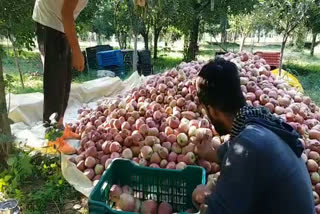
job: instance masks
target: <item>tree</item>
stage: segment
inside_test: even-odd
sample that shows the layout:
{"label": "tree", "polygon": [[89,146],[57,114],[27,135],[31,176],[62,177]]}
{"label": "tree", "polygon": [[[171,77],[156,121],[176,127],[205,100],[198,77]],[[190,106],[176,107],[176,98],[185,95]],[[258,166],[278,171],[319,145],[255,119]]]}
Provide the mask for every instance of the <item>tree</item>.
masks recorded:
{"label": "tree", "polygon": [[114,0],[113,7],[114,16],[114,20],[115,34],[121,49],[126,49],[128,44],[129,36],[130,38],[133,33],[132,28],[132,22],[130,14],[130,7],[133,7],[133,5],[127,3],[129,2],[125,1]]}
{"label": "tree", "polygon": [[[184,36],[187,41],[185,41],[185,46],[184,57],[186,61],[194,60],[197,54],[198,50],[198,42],[200,30],[203,25],[207,26],[219,25],[220,27],[224,24],[223,28],[227,26],[227,20],[226,16],[229,14],[236,15],[244,12],[247,13],[252,11],[253,7],[257,2],[257,0],[231,0],[227,1],[223,0],[185,0],[183,1],[178,1],[178,12],[174,24],[179,30],[183,32]],[[214,12],[211,6],[214,1]]]}
{"label": "tree", "polygon": [[308,33],[308,30],[306,26],[304,25],[299,25],[296,29],[292,35],[293,41],[296,51],[302,51],[304,49],[305,45],[305,39]]}
{"label": "tree", "polygon": [[243,49],[245,42],[246,39],[250,34],[254,32],[255,28],[255,23],[254,15],[252,14],[238,14],[240,15],[232,16],[230,18],[231,32],[235,33],[240,34],[242,38],[239,51],[241,52]]}
{"label": "tree", "polygon": [[166,29],[173,24],[173,22],[177,15],[177,1],[173,0],[156,0],[154,1],[150,1],[149,6],[151,19],[152,29],[153,27],[154,44],[153,51],[154,49],[153,57],[154,59],[158,58],[158,43],[161,32]]}
{"label": "tree", "polygon": [[[34,1],[30,0],[18,0],[14,1],[0,1],[0,37],[5,37],[9,38],[13,46],[16,59],[18,55],[18,50],[21,50],[23,47],[30,48],[35,45],[33,41],[34,36],[34,32],[32,20],[31,18],[33,6]],[[8,157],[12,147],[11,140],[11,133],[7,110],[7,107],[5,93],[5,84],[3,76],[2,57],[2,53],[0,53],[0,155],[0,163],[2,164]],[[22,74],[20,69],[20,77],[22,82]]]}
{"label": "tree", "polygon": [[89,1],[88,2],[86,8],[82,11],[76,21],[76,25],[77,31],[78,33],[83,34],[87,33],[88,31],[92,31],[92,29],[94,25],[93,23],[96,17],[97,17],[97,13],[101,11],[100,8],[102,8],[102,6],[105,0],[91,0]]}
{"label": "tree", "polygon": [[142,15],[138,21],[140,26],[140,28],[139,26],[141,36],[143,37],[145,50],[149,50],[149,36],[152,25],[152,3],[154,2],[151,2],[146,5],[144,14]]}
{"label": "tree", "polygon": [[[34,23],[31,19],[32,15],[34,2],[31,0],[18,0],[16,1],[1,1],[1,5],[0,5],[3,9],[3,13],[1,15],[0,21],[2,20],[3,24],[0,28],[0,35],[7,37],[10,41],[12,45],[15,59],[16,66],[18,70],[20,77],[21,85],[24,89],[24,85],[22,71],[18,60],[19,52],[22,48],[26,48],[31,50],[35,45],[33,40],[35,35]],[[25,18],[29,16],[30,18]]]}
{"label": "tree", "polygon": [[96,13],[95,17],[92,22],[92,31],[96,33],[98,37],[99,42],[101,45],[101,36],[103,35],[106,39],[110,39],[115,33],[116,29],[114,21],[115,17],[113,5],[110,1],[105,1],[103,2],[102,2],[97,12]]}
{"label": "tree", "polygon": [[178,14],[175,21],[175,25],[179,30],[183,32],[184,36],[185,43],[184,47],[184,61],[190,61],[195,59],[197,53],[198,47],[199,30],[203,11],[210,4],[209,1],[201,2],[194,0],[186,0],[184,1],[178,1]]}
{"label": "tree", "polygon": [[11,135],[11,131],[8,117],[6,100],[5,91],[5,84],[3,76],[2,57],[2,50],[0,46],[0,166],[3,165],[6,160],[7,159],[12,147],[10,140]]}
{"label": "tree", "polygon": [[320,39],[318,42],[317,39],[319,33],[320,35],[320,2],[319,0],[313,4],[312,7],[309,8],[308,13],[309,16],[308,17],[306,20],[306,25],[309,30],[311,30],[312,36],[312,41],[310,55],[313,56],[315,47],[320,44]]}
{"label": "tree", "polygon": [[264,5],[258,4],[254,6],[253,15],[253,19],[255,31],[257,31],[258,35],[258,41],[257,41],[259,44],[261,35],[262,32],[266,34],[272,31],[273,30],[273,26],[269,19],[267,17],[267,12],[263,6]]}
{"label": "tree", "polygon": [[279,75],[281,75],[281,71],[283,63],[283,59],[284,51],[288,38],[292,35],[293,31],[301,24],[303,23],[306,18],[307,13],[308,9],[314,1],[312,0],[285,0],[281,1],[275,0],[263,0],[262,3],[266,12],[268,10],[267,17],[275,28],[276,32],[282,35],[281,52],[280,66],[279,71]]}
{"label": "tree", "polygon": [[177,41],[182,37],[182,33],[174,27],[173,26],[169,26],[169,28],[164,30],[163,31],[162,36],[165,43],[165,47],[168,48],[169,43],[173,43]]}

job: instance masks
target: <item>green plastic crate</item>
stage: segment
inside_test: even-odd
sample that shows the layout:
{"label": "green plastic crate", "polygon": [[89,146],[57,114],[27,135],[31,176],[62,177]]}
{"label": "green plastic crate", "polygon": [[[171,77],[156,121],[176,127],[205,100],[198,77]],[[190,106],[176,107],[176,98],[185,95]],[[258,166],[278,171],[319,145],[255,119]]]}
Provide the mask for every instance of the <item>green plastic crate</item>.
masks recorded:
{"label": "green plastic crate", "polygon": [[206,176],[205,170],[203,168],[196,166],[189,166],[182,170],[173,170],[152,168],[139,166],[130,161],[121,159],[116,159],[112,164],[109,169],[105,171],[99,182],[93,190],[89,198],[89,214],[102,214],[107,213],[118,214],[131,213],[129,212],[121,212],[112,209],[112,203],[110,203],[108,199],[109,191],[112,185],[116,184],[121,186],[128,185],[133,188],[134,192],[140,195],[136,198],[140,198],[143,201],[151,198],[159,203],[165,201],[172,205],[174,212],[181,212],[194,207],[192,201],[192,193],[198,184],[205,184]]}

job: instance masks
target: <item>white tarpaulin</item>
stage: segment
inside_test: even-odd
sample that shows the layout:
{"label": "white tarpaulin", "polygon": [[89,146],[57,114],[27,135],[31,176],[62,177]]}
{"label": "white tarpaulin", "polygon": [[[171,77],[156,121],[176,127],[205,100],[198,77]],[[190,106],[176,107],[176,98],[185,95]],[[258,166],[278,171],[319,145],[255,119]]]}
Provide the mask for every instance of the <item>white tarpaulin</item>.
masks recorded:
{"label": "white tarpaulin", "polygon": [[[39,148],[46,147],[45,136],[45,129],[42,125],[43,103],[43,94],[39,93],[31,93],[33,94],[10,95],[10,105],[9,118],[15,122],[11,127],[13,133],[16,137],[16,143],[33,148]],[[115,97],[135,87],[139,87],[145,80],[145,77],[140,77],[136,71],[126,81],[121,81],[118,77],[114,78],[108,77],[95,80],[79,84],[73,84],[71,88],[70,97],[64,119],[65,123],[75,122],[78,116],[77,112],[79,108],[85,104],[90,107],[95,107],[98,100]],[[88,197],[93,188],[92,182],[77,169],[75,165],[67,160],[69,156],[62,155],[62,172],[67,181],[77,190]],[[79,145],[79,142],[73,143],[71,145]],[[7,102],[9,98],[7,95]]]}
{"label": "white tarpaulin", "polygon": [[42,116],[43,108],[43,94],[41,93],[31,93],[29,94],[19,94],[17,95],[13,94],[7,95],[7,102],[10,108],[9,114],[9,118],[15,122],[22,122],[29,125],[41,120]]}

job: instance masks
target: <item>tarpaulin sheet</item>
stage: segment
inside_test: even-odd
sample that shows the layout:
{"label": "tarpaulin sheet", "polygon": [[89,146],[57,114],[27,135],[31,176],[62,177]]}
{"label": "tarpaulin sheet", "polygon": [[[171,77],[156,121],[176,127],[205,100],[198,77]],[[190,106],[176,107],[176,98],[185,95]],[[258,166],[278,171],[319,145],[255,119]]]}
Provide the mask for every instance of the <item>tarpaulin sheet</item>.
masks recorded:
{"label": "tarpaulin sheet", "polygon": [[[281,72],[281,76],[290,86],[295,88],[301,92],[303,93],[303,88],[298,79],[292,74],[282,69]],[[279,76],[279,69],[276,69],[272,71],[272,74],[276,76]]]}
{"label": "tarpaulin sheet", "polygon": [[[43,99],[43,94],[39,93],[31,93],[33,94],[10,95],[10,105],[9,118],[13,120],[15,123],[11,125],[12,131],[16,138],[16,143],[23,146],[27,146],[43,152],[47,151],[47,143],[45,140],[45,129],[42,125]],[[139,87],[147,79],[135,72],[126,81],[121,81],[118,77],[114,78],[108,77],[95,80],[79,84],[73,84],[71,88],[70,97],[64,119],[64,123],[71,123],[76,121],[78,116],[77,112],[80,107],[84,105],[91,107],[95,107],[100,100],[112,98],[122,94],[135,87]],[[92,182],[77,169],[75,164],[71,163],[68,159],[70,156],[61,154],[62,165],[61,166],[62,172],[66,180],[78,191],[88,197],[93,188]],[[80,146],[79,140],[72,140],[67,143],[69,143],[76,148]],[[9,101],[9,96],[7,96],[7,101]]]}

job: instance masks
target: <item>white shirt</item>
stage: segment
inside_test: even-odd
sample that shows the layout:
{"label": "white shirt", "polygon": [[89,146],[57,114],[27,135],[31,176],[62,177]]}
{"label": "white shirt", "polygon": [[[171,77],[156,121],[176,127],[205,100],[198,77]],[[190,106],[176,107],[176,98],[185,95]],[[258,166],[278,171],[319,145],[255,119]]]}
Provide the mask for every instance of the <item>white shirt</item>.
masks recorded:
{"label": "white shirt", "polygon": [[[62,21],[62,17],[61,12],[64,1],[65,0],[36,0],[34,9],[33,14],[33,20],[45,26],[55,29],[59,31],[64,32],[64,29]],[[75,10],[74,11],[74,18],[76,21],[76,19],[80,13],[86,6],[88,2],[88,0],[78,0],[78,3]]]}

